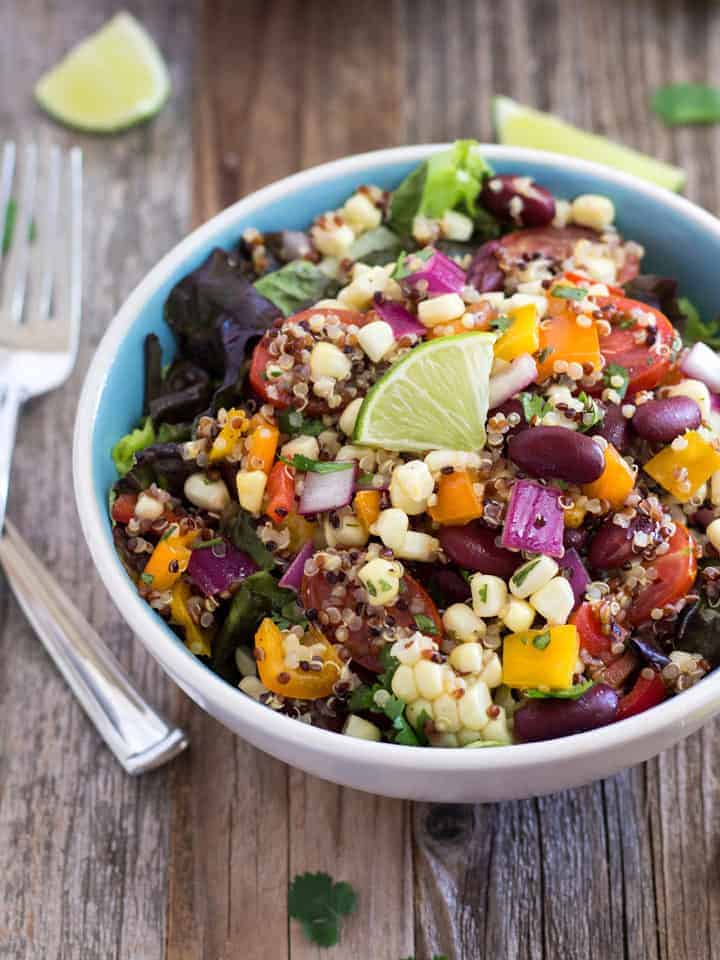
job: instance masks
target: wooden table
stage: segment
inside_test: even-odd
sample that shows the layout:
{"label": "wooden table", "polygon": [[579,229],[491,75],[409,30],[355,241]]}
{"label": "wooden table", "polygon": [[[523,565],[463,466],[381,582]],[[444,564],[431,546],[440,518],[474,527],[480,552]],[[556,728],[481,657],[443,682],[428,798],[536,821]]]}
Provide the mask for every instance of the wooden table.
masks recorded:
{"label": "wooden table", "polygon": [[[311,164],[370,148],[467,136],[490,139],[490,94],[506,93],[678,163],[688,170],[688,196],[715,210],[719,203],[720,128],[667,131],[647,110],[648,91],[669,80],[717,81],[720,11],[699,2],[509,0],[505,3],[430,0],[350,3],[291,0],[209,0],[201,9],[182,1],[139,0],[128,4],[157,38],[172,68],[174,96],[155,122],[114,138],[77,137],[53,125],[31,104],[32,83],[73,43],[116,11],[112,0],[66,3],[19,0],[0,7],[0,135],[83,145],[87,175],[86,272],[82,347],[76,373],[61,393],[33,402],[22,416],[10,514],[114,649],[147,695],[189,730],[193,748],[170,767],[134,781],[126,777],[101,744],[2,585],[0,687],[0,958],[84,960],[258,960],[271,957],[428,960],[435,951],[453,958],[655,958],[683,960],[718,957],[720,807],[716,801],[720,766],[716,722],[656,760],[601,783],[543,799],[492,806],[405,804],[341,789],[281,765],[237,739],[179,693],[130,634],[95,575],[77,521],[71,483],[70,440],[77,393],[90,356],[116,308],[156,259],[200,221],[259,185]],[[326,955],[308,943],[286,912],[287,880],[299,872],[321,869],[352,882],[360,894],[359,912],[345,927],[341,947]]]}

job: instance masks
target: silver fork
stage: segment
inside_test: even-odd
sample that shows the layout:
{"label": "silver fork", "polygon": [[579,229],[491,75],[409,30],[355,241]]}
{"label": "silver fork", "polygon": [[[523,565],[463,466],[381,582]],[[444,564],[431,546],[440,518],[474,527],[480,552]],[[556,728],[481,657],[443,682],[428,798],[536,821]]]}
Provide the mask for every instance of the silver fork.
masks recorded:
{"label": "silver fork", "polygon": [[5,143],[0,164],[0,221],[8,238],[7,218],[15,213],[7,262],[2,264],[2,296],[0,306],[0,558],[8,580],[26,616],[98,731],[128,773],[137,774],[166,762],[187,746],[184,732],[168,723],[142,700],[126,678],[117,660],[9,522],[5,522],[12,456],[19,410],[27,399],[60,387],[73,369],[77,352],[81,307],[81,257],[82,156],[76,147],[64,155],[57,146],[50,149],[43,173],[44,192],[38,189],[40,159],[36,145],[27,145],[17,190],[13,190],[16,161],[16,145]]}

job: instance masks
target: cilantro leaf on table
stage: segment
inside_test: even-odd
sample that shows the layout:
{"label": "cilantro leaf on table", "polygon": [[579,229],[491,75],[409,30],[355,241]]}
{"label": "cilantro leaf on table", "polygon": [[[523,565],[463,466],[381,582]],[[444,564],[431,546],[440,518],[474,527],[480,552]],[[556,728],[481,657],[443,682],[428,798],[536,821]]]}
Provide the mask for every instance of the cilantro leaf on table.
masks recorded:
{"label": "cilantro leaf on table", "polygon": [[657,89],[651,98],[651,107],[667,126],[686,124],[708,124],[720,121],[720,88],[702,84],[684,83],[664,85]]}
{"label": "cilantro leaf on table", "polygon": [[290,884],[288,895],[288,909],[289,915],[300,922],[308,939],[322,947],[330,947],[338,943],[342,917],[349,915],[357,908],[357,896],[351,885],[345,882],[336,882],[325,872],[298,874]]}

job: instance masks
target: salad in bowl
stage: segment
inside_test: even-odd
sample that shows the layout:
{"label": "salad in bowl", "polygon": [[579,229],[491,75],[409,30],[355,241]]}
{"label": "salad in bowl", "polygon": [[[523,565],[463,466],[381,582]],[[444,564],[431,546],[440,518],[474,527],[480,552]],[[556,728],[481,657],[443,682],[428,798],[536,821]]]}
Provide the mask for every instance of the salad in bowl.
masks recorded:
{"label": "salad in bowl", "polygon": [[461,141],[421,162],[392,192],[367,183],[300,230],[244,230],[231,250],[217,249],[171,288],[163,311],[177,348],[167,365],[155,333],[144,338],[144,416],[112,449],[119,476],[109,496],[115,548],[142,598],[214,672],[272,711],[352,737],[411,746],[478,748],[552,739],[620,722],[688,689],[716,665],[709,622],[720,597],[720,358],[705,343],[682,342],[691,308],[668,278],[643,273],[643,247],[616,229],[614,203],[601,193],[559,197],[527,176],[493,172],[475,141]]}

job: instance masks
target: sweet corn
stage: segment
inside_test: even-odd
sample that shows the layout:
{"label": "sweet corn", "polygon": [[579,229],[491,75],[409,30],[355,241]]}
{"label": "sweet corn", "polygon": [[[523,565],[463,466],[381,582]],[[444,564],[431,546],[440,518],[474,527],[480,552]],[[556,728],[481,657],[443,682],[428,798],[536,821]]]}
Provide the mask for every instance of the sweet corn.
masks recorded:
{"label": "sweet corn", "polygon": [[356,193],[347,200],[341,211],[343,218],[351,227],[356,235],[376,228],[380,225],[382,217],[380,210],[375,206],[367,195],[363,193]]}
{"label": "sweet corn", "polygon": [[369,451],[365,448],[350,444],[346,444],[339,448],[334,457],[335,460],[342,461],[354,460],[358,461],[368,455]]}
{"label": "sweet corn", "polygon": [[571,219],[574,223],[594,229],[601,232],[613,223],[615,216],[615,210],[612,202],[607,196],[591,194],[581,194],[572,201],[570,212]]}
{"label": "sweet corn", "polygon": [[443,677],[443,671],[441,665],[426,659],[421,659],[414,668],[415,681],[419,695],[423,698],[427,700],[433,701],[443,694],[444,690]]}
{"label": "sweet corn", "polygon": [[386,321],[377,320],[363,326],[358,331],[357,338],[359,345],[372,362],[377,363],[391,350],[395,343],[395,337],[391,326]]}
{"label": "sweet corn", "polygon": [[491,689],[499,687],[502,682],[502,665],[500,659],[497,654],[491,651],[485,650],[483,652],[484,665],[477,678],[484,682]]}
{"label": "sweet corn", "polygon": [[502,308],[506,312],[511,312],[517,308],[531,304],[535,306],[538,319],[542,319],[547,312],[547,296],[517,293],[512,296],[503,300]]}
{"label": "sweet corn", "polygon": [[456,733],[461,729],[460,713],[458,703],[462,709],[462,703],[466,698],[468,693],[459,701],[447,693],[443,693],[439,697],[435,699],[432,705],[433,709],[433,720],[436,730],[441,733]]}
{"label": "sweet corn", "polygon": [[710,499],[713,506],[720,506],[720,470],[717,470],[712,474],[710,482]]}
{"label": "sweet corn", "polygon": [[401,547],[397,554],[400,558],[420,562],[430,562],[436,559],[439,552],[440,546],[439,540],[427,534],[410,530],[406,535],[404,539]]}
{"label": "sweet corn", "polygon": [[391,649],[391,654],[401,664],[413,667],[421,660],[424,652],[433,650],[435,646],[431,638],[417,631],[412,636],[406,639],[396,640]]}
{"label": "sweet corn", "polygon": [[154,497],[145,492],[141,492],[138,497],[134,512],[136,517],[141,520],[149,520],[153,521],[159,519],[162,515],[164,511],[164,504]]}
{"label": "sweet corn", "polygon": [[464,695],[458,702],[458,708],[459,718],[463,727],[478,731],[482,730],[489,722],[488,708],[492,706],[492,699],[487,685],[483,682],[478,680],[468,687]]}
{"label": "sweet corn", "polygon": [[[397,299],[400,294],[400,290],[395,280],[390,277],[388,271],[385,267],[369,267],[357,263],[352,282],[341,290],[337,297],[344,307],[359,310],[367,310],[372,304],[375,293],[381,293],[390,299]],[[357,270],[361,265],[365,269],[361,271]]]}
{"label": "sweet corn", "polygon": [[354,514],[344,514],[339,517],[339,525],[335,528],[326,517],[323,523],[323,531],[327,545],[331,547],[361,547],[366,545],[368,541],[368,532],[365,527]]}
{"label": "sweet corn", "polygon": [[447,293],[420,302],[418,306],[418,318],[426,327],[433,327],[441,323],[447,323],[462,316],[465,311],[465,303],[457,293]]}
{"label": "sweet corn", "polygon": [[482,730],[482,739],[486,741],[497,741],[504,744],[511,744],[512,738],[508,725],[508,721],[507,714],[504,708],[496,705],[499,712],[496,717],[491,717],[488,722]]}
{"label": "sweet corn", "polygon": [[221,513],[230,503],[230,495],[224,482],[220,479],[210,480],[204,472],[198,472],[188,477],[184,485],[184,494],[190,502],[198,508],[217,513]]}
{"label": "sweet corn", "polygon": [[453,639],[463,644],[475,642],[486,634],[486,625],[466,603],[455,603],[448,607],[442,617],[444,629]]}
{"label": "sweet corn", "polygon": [[434,491],[434,482],[430,471],[425,463],[420,460],[413,460],[406,463],[401,464],[394,469],[391,480],[400,488],[405,495],[415,501],[426,500]]}
{"label": "sweet corn", "polygon": [[498,617],[505,605],[507,598],[507,585],[501,578],[492,575],[477,573],[470,578],[473,610],[479,618]]}
{"label": "sweet corn", "polygon": [[428,718],[432,719],[433,715],[432,703],[428,700],[420,697],[407,705],[405,712],[406,717],[412,726],[417,729],[423,715],[426,714]]}
{"label": "sweet corn", "polygon": [[376,725],[354,714],[349,714],[341,732],[345,735],[357,738],[376,742],[381,740],[381,731]]}
{"label": "sweet corn", "polygon": [[396,601],[399,594],[400,579],[404,570],[400,564],[376,557],[364,565],[358,572],[358,576],[370,596],[371,604],[375,606],[390,606]]}
{"label": "sweet corn", "polygon": [[535,610],[530,604],[523,600],[513,596],[509,596],[506,605],[500,615],[501,618],[506,627],[513,633],[526,631],[531,627],[535,617]]}
{"label": "sweet corn", "polygon": [[706,530],[706,533],[710,542],[715,549],[720,553],[720,519],[714,519],[709,525]]}
{"label": "sweet corn", "polygon": [[258,701],[262,695],[269,692],[262,682],[255,676],[251,675],[242,678],[239,684],[239,688],[246,694]]}
{"label": "sweet corn", "polygon": [[380,512],[378,518],[371,528],[371,532],[382,540],[383,544],[397,554],[401,550],[408,531],[409,523],[407,513],[397,508],[390,508]]}
{"label": "sweet corn", "polygon": [[408,665],[400,664],[394,672],[391,684],[392,691],[397,697],[407,703],[414,701],[419,697],[415,672],[414,668]]}
{"label": "sweet corn", "polygon": [[236,487],[240,506],[252,514],[259,514],[262,508],[262,501],[267,481],[267,474],[261,470],[239,471],[236,476]]}
{"label": "sweet corn", "polygon": [[324,256],[341,259],[346,257],[355,239],[355,235],[352,229],[348,224],[343,223],[339,225],[332,224],[324,225],[316,224],[311,229],[311,235],[317,249]]}
{"label": "sweet corn", "polygon": [[326,341],[320,341],[314,345],[310,358],[310,375],[313,382],[325,377],[340,380],[346,379],[350,375],[351,365],[349,358],[335,345]]}
{"label": "sweet corn", "polygon": [[440,473],[444,468],[449,467],[458,470],[478,470],[481,465],[481,460],[478,454],[473,452],[449,450],[435,450],[427,454],[424,459],[425,464],[432,475]]}
{"label": "sweet corn", "polygon": [[359,412],[363,402],[363,397],[358,397],[352,401],[344,410],[339,420],[339,427],[346,436],[352,437]]}
{"label": "sweet corn", "polygon": [[558,564],[550,557],[542,555],[532,559],[517,569],[510,579],[509,584],[511,593],[518,598],[523,599],[538,591],[558,573]]}
{"label": "sweet corn", "polygon": [[484,667],[483,656],[483,649],[481,644],[472,641],[460,644],[454,648],[450,655],[449,660],[451,666],[461,674],[471,674],[480,673]]}
{"label": "sweet corn", "polygon": [[465,242],[469,240],[473,233],[474,229],[474,223],[470,217],[448,208],[443,215],[441,221],[442,231],[447,239],[459,242]]}
{"label": "sweet corn", "polygon": [[559,576],[552,579],[537,591],[530,596],[529,604],[551,625],[561,625],[566,623],[574,606],[574,593],[568,580],[563,577]]}
{"label": "sweet corn", "polygon": [[291,460],[296,455],[304,456],[310,459],[317,460],[319,456],[319,444],[316,437],[304,435],[300,435],[289,441],[282,446],[281,451],[282,456]]}

